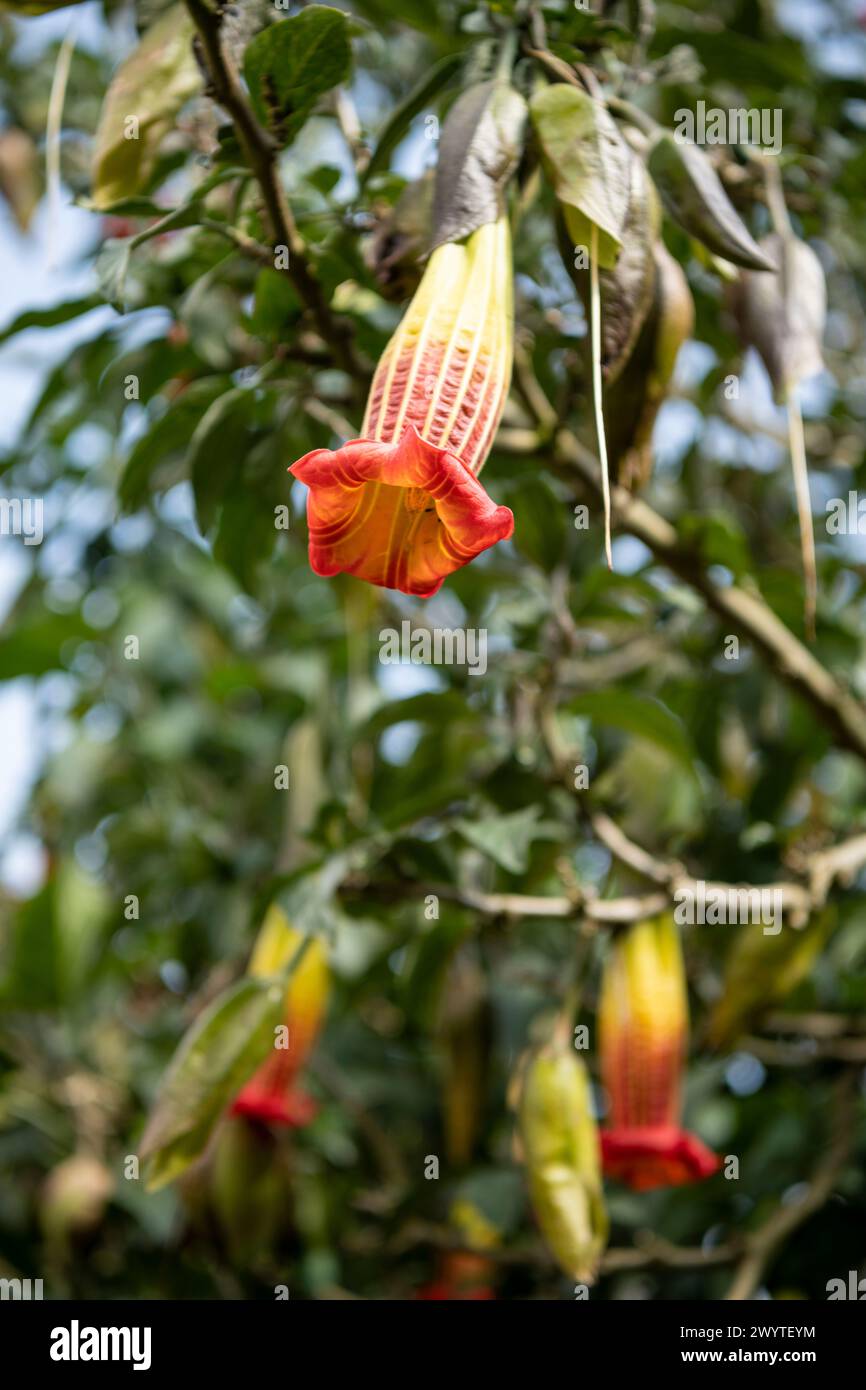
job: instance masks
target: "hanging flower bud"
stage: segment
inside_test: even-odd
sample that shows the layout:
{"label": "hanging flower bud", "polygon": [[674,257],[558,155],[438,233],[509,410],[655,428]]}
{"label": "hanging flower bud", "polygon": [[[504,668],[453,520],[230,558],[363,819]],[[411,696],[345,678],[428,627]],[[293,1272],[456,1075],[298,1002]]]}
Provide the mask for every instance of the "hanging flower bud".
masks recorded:
{"label": "hanging flower bud", "polygon": [[[232,1107],[232,1113],[273,1124],[297,1127],[309,1123],[315,1113],[315,1105],[311,1098],[296,1087],[295,1082],[315,1042],[325,1014],[329,984],[329,976],[326,950],[320,939],[314,938],[308,944],[286,987],[283,1015],[287,1037],[277,1039],[272,1053],[242,1089]],[[250,975],[261,978],[277,975],[289,965],[304,939],[301,933],[292,928],[281,908],[271,905],[255,944],[248,969]]]}
{"label": "hanging flower bud", "polygon": [[437,592],[446,576],[513,532],[512,511],[494,504],[477,479],[492,444],[509,390],[513,349],[513,273],[509,225],[503,209],[502,190],[516,163],[525,108],[521,98],[507,83],[496,81],[470,88],[453,106],[443,131],[434,198],[433,251],[416,294],[376,368],[360,437],[335,450],[316,449],[291,465],[290,473],[310,488],[307,509],[310,563],[315,572],[326,577],[343,571],[374,584],[427,598]]}
{"label": "hanging flower bud", "polygon": [[682,1073],[688,1028],[688,1004],[679,935],[671,915],[640,923],[623,932],[615,939],[603,976],[598,1016],[602,1075],[610,1103],[610,1125],[601,1132],[604,1172],[637,1190],[680,1184],[710,1176],[720,1164],[716,1156],[696,1137],[680,1127]]}
{"label": "hanging flower bud", "polygon": [[443,1059],[443,1125],[446,1156],[451,1169],[459,1169],[470,1164],[483,1120],[489,1076],[492,1028],[491,1007],[485,976],[471,950],[464,947],[455,954],[444,976],[441,999],[439,1004],[437,1033]]}
{"label": "hanging flower bud", "polygon": [[611,457],[618,482],[632,490],[644,485],[652,472],[654,427],[660,409],[669,391],[679,350],[694,330],[694,303],[684,271],[659,240],[653,247],[654,282],[652,303],[630,357],[620,375],[605,392],[605,412],[610,424]]}
{"label": "hanging flower bud", "polygon": [[563,1272],[578,1282],[592,1283],[607,1239],[608,1221],[602,1194],[598,1134],[591,1107],[589,1082],[584,1066],[566,1043],[553,1041],[529,1057],[523,1077],[518,1110],[519,1135],[526,1165],[531,1203],[545,1240]]}
{"label": "hanging flower bud", "polygon": [[725,959],[723,991],[710,1017],[707,1036],[711,1047],[727,1048],[767,1012],[786,998],[811,972],[815,962],[837,922],[837,911],[828,909],[811,919],[798,930],[789,926],[775,934],[766,934],[761,926],[750,923],[742,925],[731,943]]}

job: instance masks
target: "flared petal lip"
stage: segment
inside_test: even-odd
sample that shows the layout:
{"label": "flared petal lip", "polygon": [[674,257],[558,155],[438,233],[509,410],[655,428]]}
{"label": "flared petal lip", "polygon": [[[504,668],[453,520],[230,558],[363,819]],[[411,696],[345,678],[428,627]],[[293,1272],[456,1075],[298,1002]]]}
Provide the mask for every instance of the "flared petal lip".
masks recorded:
{"label": "flared petal lip", "polygon": [[648,1190],[660,1187],[682,1185],[707,1178],[719,1169],[721,1161],[696,1135],[675,1126],[664,1125],[602,1129],[600,1134],[604,1172],[635,1190]]}
{"label": "flared petal lip", "polygon": [[496,1296],[491,1287],[482,1287],[464,1291],[459,1290],[455,1285],[442,1281],[432,1283],[422,1287],[416,1294],[417,1299],[423,1301],[482,1301],[495,1300]]}
{"label": "flared petal lip", "polygon": [[[515,523],[511,509],[494,503],[476,477],[457,456],[424,440],[410,424],[396,445],[368,439],[349,440],[337,450],[315,449],[290,466],[288,471],[311,490],[308,502],[309,556],[313,571],[326,578],[342,572],[419,597],[432,597],[448,575],[500,540],[509,539]],[[374,528],[357,522],[358,494],[367,483],[430,494],[439,526],[433,539],[429,526],[421,539],[393,553],[388,546],[375,551]]]}
{"label": "flared petal lip", "polygon": [[299,1090],[292,1090],[281,1094],[247,1085],[232,1104],[231,1113],[262,1123],[279,1127],[300,1128],[310,1123],[315,1117],[318,1107],[312,1097]]}

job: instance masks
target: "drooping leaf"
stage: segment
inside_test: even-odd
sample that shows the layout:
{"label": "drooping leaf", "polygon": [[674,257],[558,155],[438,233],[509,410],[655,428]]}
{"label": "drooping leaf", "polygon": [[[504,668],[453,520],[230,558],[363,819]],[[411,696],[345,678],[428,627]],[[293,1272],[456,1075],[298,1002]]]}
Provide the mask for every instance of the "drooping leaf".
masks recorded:
{"label": "drooping leaf", "polygon": [[804,579],[804,619],[807,636],[814,637],[817,606],[817,566],[805,439],[797,388],[802,381],[823,370],[822,343],[826,314],[826,286],[822,266],[809,246],[789,232],[772,234],[761,244],[775,257],[780,270],[773,276],[762,276],[746,271],[730,289],[729,296],[744,343],[756,348],[766,367],[778,400],[786,402],[792,470],[796,494]]}
{"label": "drooping leaf", "polygon": [[655,141],[648,158],[648,168],[670,218],[714,253],[735,264],[757,271],[772,271],[776,266],[758,245],[732,205],[710,161],[699,147],[678,139],[670,132],[665,132]]}
{"label": "drooping leaf", "polygon": [[781,399],[787,389],[823,370],[822,344],[826,314],[826,284],[820,261],[807,243],[793,236],[782,237],[774,233],[762,240],[759,247],[780,269],[774,276],[745,271],[729,289],[729,301],[736,318],[744,344],[754,347],[763,361],[777,395]]}
{"label": "drooping leaf", "polygon": [[564,83],[554,83],[534,94],[530,101],[530,112],[546,170],[558,198],[563,205],[567,228],[575,246],[589,246],[591,224],[598,228],[600,266],[609,268],[614,265],[620,250],[628,208],[631,181],[630,152],[605,107],[580,89]]}
{"label": "drooping leaf", "polygon": [[348,20],[345,14],[329,6],[309,5],[300,14],[265,27],[247,46],[244,56],[244,73],[257,116],[284,144],[290,143],[304,124],[321,96],[346,80],[352,67]]}
{"label": "drooping leaf", "polygon": [[154,1190],[177,1178],[203,1151],[219,1116],[249,1076],[266,1057],[281,1018],[284,986],[274,981],[248,977],[218,996],[194,1023],[177,1050],[164,1079],[141,1141],[140,1152],[147,1166],[149,1190]]}
{"label": "drooping leaf", "polygon": [[42,161],[36,143],[28,132],[11,124],[0,133],[0,193],[6,202],[19,229],[24,232],[28,230],[43,191]]}
{"label": "drooping leaf", "polygon": [[182,106],[201,90],[202,78],[192,50],[194,26],[184,6],[176,3],[146,32],[138,46],[116,73],[106,93],[95,138],[91,194],[96,207],[104,208],[141,190],[153,170],[160,145]]}
{"label": "drooping leaf", "polygon": [[505,81],[496,79],[467,88],[450,110],[441,134],[433,203],[431,250],[444,243],[460,240],[501,215],[503,191],[519,160],[526,117],[526,104],[522,96]]}
{"label": "drooping leaf", "polygon": [[[609,386],[617,379],[632,351],[653,300],[655,281],[654,244],[657,234],[658,210],[657,201],[641,160],[629,150],[630,180],[628,208],[622,234],[622,249],[614,267],[600,271],[602,368],[605,385]],[[564,235],[561,239],[563,259],[588,313],[590,291],[588,270],[575,254],[570,237]]]}

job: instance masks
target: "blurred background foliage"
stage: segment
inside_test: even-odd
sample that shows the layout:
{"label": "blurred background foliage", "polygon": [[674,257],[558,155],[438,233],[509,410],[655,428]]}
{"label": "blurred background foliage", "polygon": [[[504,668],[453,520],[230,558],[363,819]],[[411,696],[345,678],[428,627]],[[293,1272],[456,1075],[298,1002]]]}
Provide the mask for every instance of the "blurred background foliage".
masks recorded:
{"label": "blurred background foliage", "polygon": [[[45,543],[16,549],[13,593],[0,640],[0,678],[25,691],[35,710],[35,780],[10,842],[0,909],[0,1273],[45,1278],[49,1293],[88,1297],[271,1297],[281,1283],[296,1297],[410,1297],[443,1276],[441,1246],[475,1241],[496,1247],[479,1280],[505,1298],[572,1296],[539,1244],[513,1147],[507,1083],[529,1039],[541,1036],[570,983],[580,940],[583,1019],[591,1024],[605,932],[579,931],[580,920],[481,914],[448,899],[445,890],[560,895],[578,887],[610,896],[641,888],[593,836],[583,808],[600,807],[649,852],[685,861],[698,877],[760,883],[786,876],[786,855],[825,846],[866,824],[865,770],[745,642],[731,663],[718,621],[634,539],[616,539],[614,573],[604,568],[598,512],[588,532],[573,527],[574,488],[531,452],[493,451],[484,484],[516,513],[515,537],[454,575],[429,603],[310,573],[300,492],[285,467],[361,418],[351,382],[311,335],[293,286],[197,221],[130,246],[130,238],[217,175],[206,217],[265,236],[231,130],[204,96],[185,105],[135,206],[90,214],[82,291],[3,327],[9,348],[44,366],[34,404],[2,457],[4,495],[45,498]],[[787,195],[795,226],[819,254],[829,282],[826,370],[803,395],[820,561],[818,659],[863,696],[866,559],[862,537],[826,535],[824,501],[864,485],[866,229],[864,15],[856,3],[659,2],[649,54],[631,70],[642,4],[608,3],[599,17],[551,0],[547,35],[559,56],[594,64],[664,124],[694,104],[782,107]],[[299,927],[328,937],[333,979],[327,1021],[305,1083],[320,1105],[306,1129],[268,1133],[227,1127],[213,1192],[147,1191],[127,1172],[158,1084],[183,1032],[208,1000],[243,971],[266,904],[276,896]],[[717,575],[750,582],[795,632],[802,623],[797,528],[783,420],[758,361],[743,360],[715,277],[669,224],[667,244],[687,270],[698,321],[656,428],[656,469],[646,497],[698,544]],[[806,1183],[827,1134],[827,1104],[842,1063],[808,1044],[783,1059],[755,1044],[712,1053],[702,1042],[707,1012],[719,994],[731,928],[685,931],[694,1033],[686,1102],[690,1125],[721,1153],[740,1156],[740,1179],[642,1195],[608,1188],[613,1247],[629,1247],[649,1230],[678,1245],[707,1248],[752,1228]],[[381,269],[393,205],[436,156],[423,119],[453,98],[453,88],[426,96],[379,172],[360,188],[346,129],[329,97],[321,98],[282,158],[281,174],[325,295],[351,321],[358,350],[374,362],[397,321],[408,285]],[[17,237],[40,200],[49,92],[67,22],[82,13],[62,120],[63,199],[88,200],[94,131],[112,71],[163,5],[87,4],[47,18],[0,17],[0,182]],[[352,93],[363,141],[372,147],[395,106],[437,61],[484,44],[513,6],[428,0],[354,0]],[[585,317],[560,262],[545,192],[527,209],[516,244],[518,336],[560,418],[586,429]],[[792,1234],[763,1276],[772,1297],[824,1298],[826,1282],[864,1264],[866,1132],[861,1132],[831,1201]],[[856,881],[837,895],[833,932],[782,1007],[794,1013],[839,1014],[854,1033],[866,1017],[866,909]],[[488,629],[488,673],[379,664],[379,631],[404,621]],[[592,1297],[720,1298],[730,1281],[728,1266],[673,1268],[663,1261],[604,1273]],[[589,769],[589,792],[565,785],[544,736],[540,710],[553,706],[562,740]],[[759,235],[768,228],[744,162],[728,187]],[[251,3],[231,12],[242,42],[274,12]],[[19,163],[10,185],[3,161],[13,139]],[[44,345],[75,324],[59,358]],[[729,373],[740,376],[739,400],[723,395]],[[439,1181],[424,1178],[429,1154],[441,1161]],[[278,766],[290,768],[290,790],[274,786]]]}

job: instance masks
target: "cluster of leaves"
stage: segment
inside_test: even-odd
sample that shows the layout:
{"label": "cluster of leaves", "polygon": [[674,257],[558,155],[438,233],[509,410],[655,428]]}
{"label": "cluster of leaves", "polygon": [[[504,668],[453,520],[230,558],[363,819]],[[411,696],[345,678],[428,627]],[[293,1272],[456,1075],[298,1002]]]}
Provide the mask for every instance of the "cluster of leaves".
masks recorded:
{"label": "cluster of leaves", "polygon": [[[737,663],[723,659],[723,634],[693,593],[623,537],[612,574],[602,565],[600,528],[574,529],[572,485],[548,470],[543,449],[494,450],[484,481],[520,517],[514,538],[463,571],[428,605],[309,573],[301,500],[292,495],[284,468],[358,413],[357,387],[316,334],[293,277],[246,254],[238,237],[268,247],[271,233],[236,130],[209,100],[187,44],[139,113],[128,102],[129,62],[113,80],[106,46],[73,54],[64,125],[63,178],[76,197],[93,200],[93,293],[8,324],[4,337],[37,350],[61,324],[77,329],[3,461],[5,495],[45,497],[46,544],[21,553],[29,568],[0,640],[0,679],[25,682],[50,739],[25,822],[45,848],[45,885],[29,901],[3,900],[0,1043],[1,1266],[82,1296],[270,1296],[275,1283],[312,1297],[341,1286],[363,1296],[411,1296],[434,1267],[428,1232],[467,1204],[528,1259],[502,1267],[501,1297],[562,1297],[567,1285],[538,1255],[505,1092],[519,1055],[561,1003],[575,951],[575,921],[482,914],[451,899],[473,893],[561,894],[575,886],[613,895],[639,886],[593,837],[583,811],[600,806],[647,850],[686,861],[706,880],[771,882],[789,852],[843,837],[864,820],[865,770],[743,643]],[[425,150],[424,115],[448,110],[468,73],[486,77],[511,6],[357,0],[350,16],[310,6],[290,20],[251,4],[237,45],[255,111],[286,153],[279,168],[322,295],[371,363],[386,344],[420,251],[414,182],[393,171]],[[334,994],[311,1083],[322,1103],[313,1125],[266,1152],[291,1198],[291,1211],[253,1251],[232,1242],[234,1190],[146,1193],[127,1165],[181,1033],[243,969],[264,905],[277,897],[300,930],[324,933],[333,944]],[[661,6],[640,100],[663,127],[697,101],[784,109],[789,203],[798,233],[820,249],[831,301],[826,409],[806,426],[816,494],[846,494],[863,473],[862,305],[866,288],[866,180],[851,83],[820,68],[818,50],[777,29],[767,6]],[[666,220],[663,237],[696,302],[696,343],[683,364],[682,395],[658,417],[656,473],[648,493],[704,562],[754,586],[783,622],[798,627],[797,520],[776,416],[724,398],[723,383],[742,361],[719,281],[681,227]],[[685,1246],[749,1230],[809,1171],[837,1063],[818,1057],[795,1070],[698,1046],[689,1068],[688,1120],[717,1150],[740,1156],[740,1180],[642,1196],[608,1192],[614,1246],[648,1227]],[[549,186],[526,208],[515,250],[522,349],[561,421],[592,437],[585,313],[555,245],[555,197]],[[864,1204],[861,1144],[839,1200],[797,1232],[767,1276],[772,1293],[822,1298],[827,1280],[857,1266]],[[841,896],[833,934],[784,1007],[859,1015],[866,1009],[866,914],[855,890]],[[819,660],[856,686],[863,653],[864,569],[856,547],[821,542]],[[607,6],[602,17],[552,3],[545,14],[551,54],[628,84],[636,46],[630,4]],[[488,630],[488,674],[382,667],[378,633],[405,620]],[[18,29],[4,21],[0,78],[9,123],[39,140],[56,44],[35,65],[16,56]],[[727,1269],[654,1269],[602,1277],[598,1296],[719,1297]],[[731,929],[697,927],[685,936],[696,1039],[719,990]],[[728,193],[758,236],[769,229],[748,162],[726,166]],[[375,153],[357,169],[332,90],[348,83]],[[566,786],[545,735],[552,709],[561,740],[589,770],[589,793]],[[147,45],[161,26],[188,26],[181,7],[138,6]],[[592,1026],[602,932],[584,959],[582,1017]],[[139,140],[118,143],[117,120],[139,114]],[[440,1181],[424,1179],[428,1155],[441,1156]],[[505,429],[528,423],[516,399]]]}

